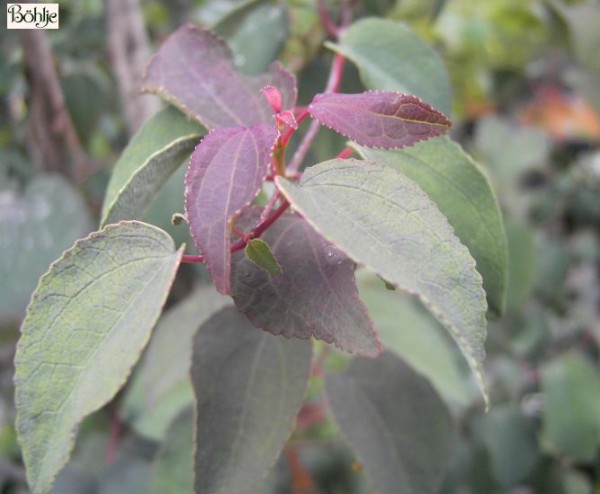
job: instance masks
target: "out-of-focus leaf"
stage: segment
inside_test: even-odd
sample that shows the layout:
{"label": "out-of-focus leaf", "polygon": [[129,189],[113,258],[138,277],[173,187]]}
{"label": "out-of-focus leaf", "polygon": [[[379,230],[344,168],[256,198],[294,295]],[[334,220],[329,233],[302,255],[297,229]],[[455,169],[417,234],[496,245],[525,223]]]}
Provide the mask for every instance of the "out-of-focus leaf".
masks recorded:
{"label": "out-of-focus leaf", "polygon": [[541,476],[535,484],[536,492],[547,494],[589,494],[593,492],[593,487],[588,477],[579,470],[575,470],[567,467],[552,466],[544,470]]}
{"label": "out-of-focus leaf", "polygon": [[537,442],[535,423],[528,419],[516,408],[508,406],[502,406],[493,408],[487,415],[483,417],[480,424],[482,436],[490,457],[492,471],[497,481],[505,488],[514,487],[522,483],[533,470],[540,458]]}
{"label": "out-of-focus leaf", "polygon": [[169,37],[163,44],[151,62],[144,83],[144,90],[158,94],[187,114],[196,119],[209,129],[238,125],[247,126],[259,123],[272,123],[274,112],[260,92],[263,87],[270,85],[277,87],[283,95],[283,109],[292,109],[295,105],[297,94],[295,77],[276,62],[270,67],[269,72],[257,77],[244,76],[235,69],[232,53],[223,40],[210,31],[186,24]]}
{"label": "out-of-focus leaf", "polygon": [[230,127],[214,130],[203,139],[192,155],[186,176],[185,209],[191,232],[198,250],[205,256],[205,264],[219,292],[230,293],[230,235],[232,219],[256,197],[268,173],[272,150],[278,137],[278,132],[274,125],[258,124],[251,127]]}
{"label": "out-of-focus leaf", "polygon": [[415,95],[446,114],[450,114],[452,97],[449,77],[442,61],[432,48],[404,24],[384,19],[367,18],[356,22],[341,36],[338,44],[328,43],[327,46],[351,60],[359,68],[362,80],[367,88],[402,92]]}
{"label": "out-of-focus leaf", "polygon": [[244,494],[257,491],[292,431],[297,413],[302,402],[310,373],[311,355],[311,342],[278,337],[257,329],[242,315],[233,308],[225,308],[210,318],[197,333],[193,346],[192,380],[197,400],[197,411],[195,465],[195,491],[205,494]]}
{"label": "out-of-focus leaf", "polygon": [[591,462],[596,456],[600,442],[600,376],[596,368],[584,357],[572,351],[546,364],[541,371],[541,388],[544,396],[543,421],[543,439],[549,450],[565,454],[579,462]]}
{"label": "out-of-focus leaf", "polygon": [[191,349],[193,336],[201,325],[214,313],[231,301],[219,294],[212,287],[206,286],[197,289],[188,297],[164,314],[157,325],[147,350],[128,387],[120,413],[122,418],[133,425],[137,431],[148,437],[160,440],[174,417],[194,399],[189,376],[191,361]]}
{"label": "out-of-focus leaf", "polygon": [[193,452],[194,448],[194,412],[191,406],[178,415],[169,430],[161,449],[158,454],[154,464],[152,480],[152,491],[156,494],[189,494],[193,492],[194,478]]}
{"label": "out-of-focus leaf", "polygon": [[333,414],[341,429],[378,492],[382,494],[435,494],[438,490],[450,456],[453,437],[453,428],[450,414],[444,403],[428,380],[416,372],[400,358],[388,352],[376,359],[355,358],[345,373],[328,375],[326,382],[326,390]]}
{"label": "out-of-focus leaf", "polygon": [[565,5],[563,1],[552,0],[547,3],[553,6],[556,12],[561,14],[568,27],[570,42],[577,60],[583,65],[599,72],[600,72],[600,61],[598,55],[600,48],[600,30],[597,29],[600,22],[600,6],[595,0],[582,2],[572,5]]}
{"label": "out-of-focus leaf", "polygon": [[487,117],[478,121],[475,137],[475,146],[482,156],[484,163],[489,166],[492,176],[500,181],[499,185],[503,188],[513,186],[513,181],[523,172],[527,169],[544,163],[548,156],[550,148],[550,142],[546,134],[538,128],[521,125],[499,117]]}
{"label": "out-of-focus leaf", "polygon": [[267,242],[259,238],[255,238],[248,242],[244,252],[247,259],[273,277],[278,276],[282,274],[281,266],[272,252]]}
{"label": "out-of-focus leaf", "polygon": [[[331,343],[348,352],[374,356],[381,352],[381,346],[366,309],[359,299],[354,277],[355,264],[338,249],[320,235],[305,221],[296,215],[287,214],[283,216],[264,233],[263,237],[271,246],[282,268],[281,276],[272,277],[239,254],[234,257],[234,270],[232,295],[237,307],[258,327],[276,335],[305,339],[312,337]],[[260,216],[255,209],[250,216]]]}
{"label": "out-of-focus leaf", "polygon": [[152,466],[150,462],[142,458],[130,453],[122,453],[99,475],[100,487],[97,494],[148,494],[151,490]]}
{"label": "out-of-focus leaf", "polygon": [[387,164],[399,170],[418,184],[437,205],[454,229],[463,244],[468,247],[477,264],[477,269],[482,276],[489,306],[498,315],[502,314],[505,306],[508,264],[507,242],[499,206],[489,180],[476,163],[456,143],[445,137],[428,140],[406,149],[392,151],[376,150],[360,147],[359,151],[365,158]]}
{"label": "out-of-focus leaf", "polygon": [[104,200],[101,225],[115,223],[121,220],[141,219],[162,187],[172,174],[191,153],[203,134],[203,129],[196,122],[189,119],[173,107],[167,107],[152,117],[133,138],[114,167]]}
{"label": "out-of-focus leaf", "polygon": [[33,180],[22,195],[11,189],[0,190],[0,248],[2,252],[0,259],[0,278],[2,286],[0,290],[0,321],[10,319],[19,320],[22,316],[41,275],[47,270],[50,263],[54,260],[77,239],[86,235],[92,228],[92,221],[86,205],[80,194],[59,176],[39,176]]}
{"label": "out-of-focus leaf", "polygon": [[76,467],[67,466],[65,469],[63,469],[57,477],[52,490],[50,494],[63,494],[67,493],[86,494],[97,494],[98,490],[98,483],[94,476],[81,470]]}
{"label": "out-of-focus leaf", "polygon": [[277,177],[278,186],[292,204],[317,230],[355,261],[361,263],[400,288],[418,296],[429,309],[445,326],[456,340],[473,370],[483,394],[487,398],[482,367],[486,329],[485,311],[487,307],[480,274],[475,270],[475,262],[466,247],[462,245],[437,207],[414,182],[390,167],[374,162],[337,159],[308,168],[298,185]]}
{"label": "out-of-focus leaf", "polygon": [[365,93],[355,94],[325,93],[316,95],[309,106],[311,116],[324,125],[364,146],[390,149],[406,147],[430,138],[446,134],[452,123],[441,113],[415,96],[386,91],[370,91]]}
{"label": "out-of-focus leaf", "polygon": [[196,249],[192,238],[190,234],[188,225],[184,222],[178,225],[174,225],[172,221],[173,213],[184,213],[185,174],[187,170],[187,166],[182,166],[177,169],[165,183],[157,195],[146,213],[144,214],[143,221],[159,227],[168,233],[174,240],[177,246],[186,243],[186,251],[196,253]]}
{"label": "out-of-focus leaf", "polygon": [[82,419],[108,402],[123,384],[149,338],[171,286],[182,252],[176,251],[171,238],[159,229],[138,222],[125,222],[106,228],[78,242],[53,264],[38,286],[29,305],[15,359],[15,399],[17,410],[17,430],[24,457],[29,485],[34,494],[44,494],[50,490],[56,474],[66,463],[73,447],[74,433]]}
{"label": "out-of-focus leaf", "polygon": [[507,291],[507,312],[515,312],[522,308],[529,298],[533,289],[535,282],[537,255],[534,239],[531,231],[523,225],[514,221],[510,221],[506,223],[506,232],[508,243],[509,265]]}
{"label": "out-of-focus leaf", "polygon": [[537,254],[536,259],[536,278],[535,282],[536,293],[546,300],[551,302],[556,305],[560,305],[561,300],[565,295],[565,280],[571,261],[569,254],[566,248],[559,239],[543,238],[534,247]]}
{"label": "out-of-focus leaf", "polygon": [[381,280],[363,270],[357,276],[360,297],[366,306],[386,349],[393,351],[407,361],[411,366],[430,380],[440,394],[452,405],[466,406],[473,396],[467,367],[461,360],[459,352],[443,332],[443,326],[415,300],[410,296],[397,292],[391,292],[383,287]]}
{"label": "out-of-focus leaf", "polygon": [[98,71],[94,72],[88,71],[70,74],[64,77],[61,81],[66,104],[70,115],[78,134],[83,141],[88,141],[96,129],[96,125],[100,116],[108,105],[109,94],[108,94],[106,81],[102,79],[102,74]]}
{"label": "out-of-focus leaf", "polygon": [[270,63],[276,60],[289,34],[289,25],[287,7],[284,3],[273,0],[251,0],[221,19],[213,28],[216,33],[223,36],[235,54],[234,60],[235,64],[242,72],[253,75],[262,73],[267,69]]}

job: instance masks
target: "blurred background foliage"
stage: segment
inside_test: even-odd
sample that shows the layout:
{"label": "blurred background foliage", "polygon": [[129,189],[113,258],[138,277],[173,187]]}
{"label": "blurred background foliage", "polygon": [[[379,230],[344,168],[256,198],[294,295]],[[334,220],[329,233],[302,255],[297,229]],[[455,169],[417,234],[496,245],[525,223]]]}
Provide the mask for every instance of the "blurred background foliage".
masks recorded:
{"label": "blurred background foliage", "polygon": [[[510,266],[506,315],[489,323],[486,367],[492,401],[491,412],[484,414],[463,359],[432,318],[410,298],[382,289],[381,281],[359,271],[360,289],[386,344],[431,379],[452,410],[457,426],[455,453],[441,492],[447,494],[587,494],[600,491],[600,69],[600,2],[593,0],[356,0],[356,17],[379,16],[407,23],[437,49],[448,66],[454,88],[454,137],[481,163],[491,179],[505,216]],[[19,323],[37,280],[66,247],[95,228],[111,167],[141,122],[158,107],[152,96],[134,97],[126,93],[140,65],[167,35],[185,21],[212,27],[232,45],[240,71],[259,73],[276,58],[298,73],[301,105],[323,88],[332,53],[321,46],[326,38],[314,0],[126,0],[111,15],[114,0],[61,0],[61,28],[32,38],[20,37],[18,31],[0,31],[0,493],[27,493],[13,426],[12,364]],[[56,494],[189,492],[185,454],[191,447],[190,391],[184,367],[163,375],[165,355],[174,355],[190,340],[164,337],[175,323],[187,335],[198,325],[191,299],[177,303],[206,279],[202,269],[186,267],[181,272],[169,303],[174,309],[160,322],[151,345],[126,391],[83,424],[74,458],[56,482]],[[365,493],[362,468],[340,439],[335,426],[323,413],[322,382],[315,376],[292,441],[266,483],[265,494]],[[179,243],[188,240],[184,228],[170,225],[171,214],[182,210],[182,170],[174,175],[146,218],[170,232]],[[309,163],[327,159],[343,148],[343,140],[323,130],[309,156]],[[343,89],[349,92],[363,90],[358,73],[348,62]],[[341,14],[341,0],[325,2],[333,17]],[[336,366],[339,354],[331,353],[325,365]]]}

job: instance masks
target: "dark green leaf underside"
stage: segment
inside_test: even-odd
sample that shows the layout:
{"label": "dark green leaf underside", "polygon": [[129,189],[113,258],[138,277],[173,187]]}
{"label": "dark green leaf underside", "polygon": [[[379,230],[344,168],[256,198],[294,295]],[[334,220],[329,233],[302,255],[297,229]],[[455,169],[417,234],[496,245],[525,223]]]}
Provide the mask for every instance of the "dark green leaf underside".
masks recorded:
{"label": "dark green leaf underside", "polygon": [[154,199],[164,184],[185,159],[188,158],[204,133],[203,128],[173,107],[167,107],[152,117],[133,138],[114,167],[104,200],[101,225],[105,225],[123,220],[142,219]]}

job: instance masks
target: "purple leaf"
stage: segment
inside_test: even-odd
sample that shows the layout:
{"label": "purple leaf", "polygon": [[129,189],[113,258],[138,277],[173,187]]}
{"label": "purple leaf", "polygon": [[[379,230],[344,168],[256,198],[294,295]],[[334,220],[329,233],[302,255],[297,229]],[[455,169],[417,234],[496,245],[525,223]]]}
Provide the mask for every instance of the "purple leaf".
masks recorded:
{"label": "purple leaf", "polygon": [[258,124],[251,127],[230,127],[217,129],[208,134],[199,144],[192,155],[186,176],[185,207],[191,233],[197,248],[205,255],[205,263],[219,292],[230,293],[230,241],[231,220],[254,199],[268,173],[272,150],[278,135],[275,126],[266,124]]}
{"label": "purple leaf", "polygon": [[210,31],[189,24],[183,26],[167,38],[150,63],[143,85],[145,91],[158,94],[209,129],[238,125],[249,126],[258,123],[269,123],[273,121],[273,110],[260,91],[266,86],[274,86],[281,92],[284,109],[292,109],[296,102],[297,93],[295,76],[286,70],[277,62],[273,63],[267,73],[256,77],[245,76],[238,72],[234,65],[232,52],[223,40]]}
{"label": "purple leaf", "polygon": [[[382,348],[367,310],[359,299],[354,276],[355,264],[333,245],[320,236],[308,223],[297,215],[285,214],[263,234],[262,239],[268,243],[281,267],[281,274],[274,277],[252,263],[241,253],[234,254],[233,262],[232,293],[236,306],[258,327],[276,335],[305,339],[311,336],[333,344],[343,350],[368,356],[377,356]],[[255,207],[245,211],[237,224],[253,226],[260,216],[260,208]]]}
{"label": "purple leaf", "polygon": [[427,139],[447,133],[451,125],[447,117],[415,96],[389,91],[370,91],[358,94],[340,94],[336,93],[316,94],[309,107],[310,114],[320,123],[364,146],[389,149],[406,147]]}

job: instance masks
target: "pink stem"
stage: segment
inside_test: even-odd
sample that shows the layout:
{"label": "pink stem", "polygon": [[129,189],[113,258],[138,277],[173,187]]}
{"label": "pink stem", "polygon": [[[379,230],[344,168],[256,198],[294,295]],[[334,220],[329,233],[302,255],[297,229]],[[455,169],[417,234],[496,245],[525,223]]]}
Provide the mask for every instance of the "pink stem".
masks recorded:
{"label": "pink stem", "polygon": [[342,79],[343,73],[343,69],[345,60],[342,54],[336,54],[334,58],[330,72],[328,82],[325,91],[327,93],[338,92]]}
{"label": "pink stem", "polygon": [[182,263],[190,263],[203,264],[205,261],[205,257],[202,255],[192,255],[184,254],[182,257]]}
{"label": "pink stem", "polygon": [[339,31],[338,28],[332,20],[328,13],[323,0],[317,0],[317,7],[321,21],[324,27],[331,37],[337,39],[339,35]]}
{"label": "pink stem", "polygon": [[354,151],[352,148],[347,147],[336,156],[336,158],[341,159],[345,159],[352,155]]}
{"label": "pink stem", "polygon": [[249,241],[259,237],[287,210],[290,205],[288,201],[284,200],[282,203],[269,218],[263,221],[248,234],[247,240],[243,240],[236,243],[232,245],[230,250],[233,253],[243,249]]}
{"label": "pink stem", "polygon": [[112,414],[111,418],[109,435],[108,444],[105,457],[105,463],[108,465],[114,461],[118,447],[121,438],[122,430],[122,423],[119,416],[117,410],[112,410]]}
{"label": "pink stem", "polygon": [[[260,222],[252,231],[245,235],[245,238],[237,242],[230,247],[230,252],[233,253],[245,248],[249,241],[259,237],[288,209],[290,205],[288,201],[284,200],[271,216]],[[205,255],[186,255],[188,254],[182,256],[182,263],[192,263],[203,264],[205,261]]]}
{"label": "pink stem", "polygon": [[[315,120],[313,120],[303,139],[299,145],[287,169],[289,173],[294,174],[298,172],[319,130],[320,124]],[[328,93],[338,91],[342,80],[344,63],[344,58],[341,54],[336,54],[331,67],[325,92]],[[298,118],[299,122],[305,118],[309,114],[307,109],[305,115],[304,111]],[[287,143],[285,135],[282,140]],[[291,135],[286,137],[288,141]]]}
{"label": "pink stem", "polygon": [[273,195],[272,195],[262,213],[260,219],[260,223],[264,222],[270,214],[273,209],[279,198],[280,194],[278,190],[277,189]]}
{"label": "pink stem", "polygon": [[[291,137],[296,130],[297,129],[289,127],[281,137],[281,146],[287,146],[288,143]],[[308,107],[305,107],[299,114],[296,120],[298,126],[309,116],[309,112]]]}

